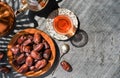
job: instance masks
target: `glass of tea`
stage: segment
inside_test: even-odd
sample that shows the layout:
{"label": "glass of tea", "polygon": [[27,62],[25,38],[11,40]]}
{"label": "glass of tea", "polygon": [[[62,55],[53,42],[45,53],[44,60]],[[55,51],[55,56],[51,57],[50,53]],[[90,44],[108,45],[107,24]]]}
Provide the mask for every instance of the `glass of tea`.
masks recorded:
{"label": "glass of tea", "polygon": [[0,37],[4,36],[9,33],[9,32],[14,26],[14,20],[15,16],[14,18],[14,12],[12,8],[6,3],[0,1]]}
{"label": "glass of tea", "polygon": [[78,29],[73,25],[73,21],[71,20],[69,16],[65,15],[59,15],[55,17],[53,21],[53,27],[56,32],[56,33],[67,36],[69,38],[70,38],[71,43],[75,46],[78,47],[83,47],[86,43],[87,45],[88,40],[88,36],[86,32],[83,30]]}
{"label": "glass of tea", "polygon": [[48,32],[51,36],[52,37],[58,40],[69,40],[73,46],[78,47],[83,47],[88,41],[88,37],[87,33],[83,30],[82,31],[79,27],[80,23],[77,17],[73,12],[68,9],[64,8],[59,8],[50,13],[50,15],[48,17],[46,25],[46,28]]}
{"label": "glass of tea", "polygon": [[53,23],[53,27],[55,31],[59,34],[64,35],[70,38],[71,37],[75,34],[76,30],[76,28],[72,23],[72,21],[69,16],[65,15],[59,15],[55,17]]}

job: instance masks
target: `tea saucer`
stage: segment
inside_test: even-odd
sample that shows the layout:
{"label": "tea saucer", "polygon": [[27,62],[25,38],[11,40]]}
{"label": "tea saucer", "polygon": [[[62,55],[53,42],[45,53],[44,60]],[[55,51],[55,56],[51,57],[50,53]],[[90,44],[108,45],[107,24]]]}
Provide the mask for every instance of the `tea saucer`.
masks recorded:
{"label": "tea saucer", "polygon": [[78,28],[78,20],[75,14],[71,11],[65,8],[59,8],[55,10],[51,13],[50,14],[47,19],[46,25],[47,33],[52,37],[58,40],[66,40],[70,38],[68,37],[67,36],[56,33],[56,32],[53,27],[53,22],[55,17],[59,15],[66,15],[70,17],[72,21],[74,26],[77,28]]}

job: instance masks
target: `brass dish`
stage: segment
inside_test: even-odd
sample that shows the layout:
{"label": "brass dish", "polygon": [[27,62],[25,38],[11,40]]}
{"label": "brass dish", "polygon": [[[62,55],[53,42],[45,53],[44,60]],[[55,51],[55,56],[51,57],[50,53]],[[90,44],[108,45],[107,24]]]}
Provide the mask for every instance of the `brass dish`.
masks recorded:
{"label": "brass dish", "polygon": [[8,33],[14,26],[14,20],[15,18],[13,9],[7,4],[8,3],[2,2],[0,0],[0,37],[3,36],[5,36],[7,33],[8,35]]}

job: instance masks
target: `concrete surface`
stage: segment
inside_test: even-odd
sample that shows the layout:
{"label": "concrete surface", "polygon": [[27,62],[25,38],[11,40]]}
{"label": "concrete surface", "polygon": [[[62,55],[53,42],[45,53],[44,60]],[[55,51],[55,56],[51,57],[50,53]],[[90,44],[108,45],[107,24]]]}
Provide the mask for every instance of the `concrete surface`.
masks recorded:
{"label": "concrete surface", "polygon": [[[71,72],[67,72],[62,69],[60,65],[56,63],[57,68],[56,71],[53,76],[51,75],[52,69],[49,73],[39,77],[37,78],[120,78],[120,0],[58,0],[59,4],[58,2],[59,7],[60,7],[66,8],[74,12],[78,18],[80,22],[80,29],[84,30],[87,33],[88,37],[88,43],[83,47],[79,47],[79,48],[72,46],[69,40],[65,41],[59,41],[55,39],[56,44],[58,47],[57,51],[59,56],[60,49],[59,49],[62,44],[65,43],[66,43],[70,45],[70,49],[69,53],[64,56],[61,61],[64,60],[68,61],[71,65],[73,69],[73,71]],[[16,26],[13,32],[12,32],[6,37],[4,37],[0,38],[0,50],[3,51],[7,51],[6,47],[13,35],[19,31],[25,29],[25,28],[34,27],[45,31],[46,32],[45,28],[46,20],[47,19],[42,16],[41,18],[42,12],[40,15],[38,12],[38,16],[35,16],[35,20],[28,19],[33,16],[29,16],[28,14],[28,11],[27,11],[23,13],[16,18]],[[27,78],[17,73],[13,70],[12,71],[12,72],[8,74],[0,74],[0,78]],[[12,0],[12,2],[9,1],[11,0],[4,0],[7,1],[12,6],[14,10],[16,10],[21,7],[18,0]],[[4,62],[0,62],[1,66],[4,63],[11,67],[8,63],[5,63],[8,61],[2,61]],[[55,6],[51,5],[49,8],[55,9],[56,4],[53,5]],[[37,22],[35,21],[36,19],[37,21]],[[51,1],[53,0],[49,0]]]}

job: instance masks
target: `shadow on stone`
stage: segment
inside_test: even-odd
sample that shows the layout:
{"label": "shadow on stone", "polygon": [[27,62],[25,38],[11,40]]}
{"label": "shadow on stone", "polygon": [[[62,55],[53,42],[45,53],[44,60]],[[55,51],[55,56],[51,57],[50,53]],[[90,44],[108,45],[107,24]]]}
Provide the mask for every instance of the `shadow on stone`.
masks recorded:
{"label": "shadow on stone", "polygon": [[78,29],[75,34],[70,40],[70,42],[71,42],[73,46],[78,47],[83,47],[87,44],[88,40],[88,36],[86,32],[84,30]]}

